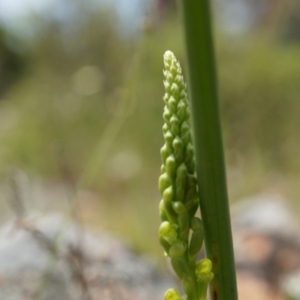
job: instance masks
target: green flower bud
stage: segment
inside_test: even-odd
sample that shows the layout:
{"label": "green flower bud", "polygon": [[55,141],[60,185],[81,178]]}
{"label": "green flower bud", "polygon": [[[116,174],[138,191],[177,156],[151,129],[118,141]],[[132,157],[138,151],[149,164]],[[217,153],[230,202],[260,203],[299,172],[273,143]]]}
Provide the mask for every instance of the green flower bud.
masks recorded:
{"label": "green flower bud", "polygon": [[165,253],[168,257],[169,253],[170,245],[167,240],[161,237],[159,237],[159,241],[164,250],[165,250]]}
{"label": "green flower bud", "polygon": [[184,202],[189,213],[191,219],[192,218],[193,218],[198,209],[199,205],[199,202],[197,198],[195,198],[196,195],[195,194],[194,198],[189,199],[188,203]]}
{"label": "green flower bud", "polygon": [[166,160],[166,164],[165,162],[166,167],[166,171],[171,178],[174,178],[174,176],[176,172],[176,163],[175,159],[173,155],[170,155]]}
{"label": "green flower bud", "polygon": [[[170,96],[168,93],[165,93],[164,97],[163,95],[163,100],[165,103],[166,105],[167,103],[167,102]],[[165,71],[164,74],[165,76]]]}
{"label": "green flower bud", "polygon": [[164,136],[165,141],[167,146],[172,147],[173,139],[174,139],[172,133],[169,131],[165,133]]}
{"label": "green flower bud", "polygon": [[179,119],[174,115],[173,115],[170,120],[171,130],[171,131],[174,136],[177,136],[179,133]]}
{"label": "green flower bud", "polygon": [[194,159],[189,162],[186,162],[186,165],[189,173],[194,174],[195,170],[195,161]]}
{"label": "green flower bud", "polygon": [[168,174],[165,173],[163,174],[159,177],[159,189],[161,194],[163,194],[164,190],[165,190],[169,187],[170,187],[172,183],[171,179]]}
{"label": "green flower bud", "polygon": [[197,196],[197,192],[196,188],[197,184],[196,179],[194,176],[189,174],[187,177],[187,191],[184,202],[188,203],[189,201],[194,200]]}
{"label": "green flower bud", "polygon": [[[175,98],[172,96],[171,96],[168,102],[168,107],[171,113],[174,114],[176,113],[177,108],[176,105],[177,107],[176,103],[177,105]],[[173,86],[173,89],[172,94],[174,95],[173,91],[174,91],[174,84],[177,88],[176,84],[173,83],[171,88],[171,90]]]}
{"label": "green flower bud", "polygon": [[[189,134],[190,136],[190,125],[187,121],[183,121],[181,125],[181,134],[184,135]],[[186,105],[184,104],[180,105],[185,109],[184,112],[186,115]],[[183,103],[183,101],[180,102]]]}
{"label": "green flower bud", "polygon": [[163,195],[162,196],[164,201],[169,202],[171,202],[173,200],[174,194],[173,187],[171,186],[167,188],[163,191]]}
{"label": "green flower bud", "polygon": [[165,201],[161,200],[159,205],[159,209],[160,217],[162,221],[167,221],[168,219],[165,208],[164,203],[164,202]]}
{"label": "green flower bud", "polygon": [[168,108],[165,108],[164,110],[163,117],[165,121],[165,122],[169,122],[171,118],[172,115]]}
{"label": "green flower bud", "polygon": [[169,82],[168,83],[170,87],[172,83],[172,75],[166,70],[167,71],[162,73],[164,73],[165,80],[166,78],[165,82]]}
{"label": "green flower bud", "polygon": [[187,99],[186,86],[186,84],[184,84],[184,88],[181,90],[180,97],[184,99],[185,101]]}
{"label": "green flower bud", "polygon": [[187,180],[189,188],[190,187],[195,187],[197,186],[197,182],[195,176],[193,174],[189,174]]}
{"label": "green flower bud", "polygon": [[171,258],[171,264],[173,269],[178,277],[178,278],[182,280],[184,277],[188,277],[189,275],[189,270],[187,264],[184,259],[183,257],[174,257],[176,258]]}
{"label": "green flower bud", "polygon": [[167,221],[165,221],[161,223],[159,230],[159,237],[164,239],[165,240],[171,245],[177,241],[177,225],[171,223]]}
{"label": "green flower bud", "polygon": [[165,212],[167,217],[167,220],[173,224],[177,224],[177,219],[178,217],[176,213],[173,209],[172,204],[172,202],[166,202],[164,201]]}
{"label": "green flower bud", "polygon": [[176,173],[178,180],[179,180],[185,184],[185,183],[187,176],[187,169],[185,165],[186,164],[182,164],[178,167],[177,171],[177,175]]}
{"label": "green flower bud", "polygon": [[180,215],[183,214],[184,214],[188,211],[187,210],[184,204],[178,201],[176,203],[175,201],[172,205],[175,212]]}
{"label": "green flower bud", "polygon": [[169,127],[167,123],[165,123],[162,128],[164,135],[169,129]]}
{"label": "green flower bud", "polygon": [[166,64],[168,63],[170,65],[172,61],[175,57],[173,53],[174,52],[172,52],[168,50],[169,51],[166,51],[164,55],[164,59]]}
{"label": "green flower bud", "polygon": [[193,231],[198,230],[203,230],[203,225],[202,220],[197,217],[193,217],[191,220],[190,227],[191,225],[191,228]]}
{"label": "green flower bud", "polygon": [[164,296],[164,300],[182,300],[182,299],[178,291],[172,288],[170,289],[169,289],[165,292]]}
{"label": "green flower bud", "polygon": [[178,167],[177,171],[176,182],[176,200],[179,201],[183,202],[186,190],[186,186],[187,170],[186,166],[183,164],[182,164]]}
{"label": "green flower bud", "polygon": [[[191,139],[190,131],[186,132],[184,127],[181,126],[181,138],[185,146],[186,149],[187,147],[187,145],[190,143]],[[185,157],[185,162],[189,162],[189,159],[188,161],[187,156],[185,156]],[[185,123],[190,129],[190,126],[185,122],[183,122],[183,126]],[[185,151],[185,155],[186,155],[186,150]]]}
{"label": "green flower bud", "polygon": [[203,239],[204,237],[203,230],[199,229],[200,230],[195,230],[192,234],[190,241],[189,248],[189,255],[191,260],[193,260],[197,256],[201,249],[203,244]]}
{"label": "green flower bud", "polygon": [[183,77],[182,75],[178,74],[177,74],[175,78],[175,82],[180,86],[181,89],[182,87],[182,83],[184,82]]}
{"label": "green flower bud", "polygon": [[[171,86],[171,87],[170,89],[172,94],[177,98],[180,94],[180,92],[179,85],[174,82]],[[176,105],[176,102],[175,103]]]}
{"label": "green flower bud", "polygon": [[187,107],[186,114],[186,118],[189,120],[191,116],[191,112],[189,107]]}
{"label": "green flower bud", "polygon": [[188,163],[193,160],[194,160],[194,148],[191,143],[188,143],[186,149],[186,153],[185,162]]}
{"label": "green flower bud", "polygon": [[199,207],[199,202],[197,198],[196,198],[190,203],[192,203],[191,207],[189,209],[189,213],[190,217],[193,217],[196,213]]}
{"label": "green flower bud", "polygon": [[194,200],[197,196],[197,193],[196,186],[192,186],[188,187],[187,193],[186,193],[184,201],[186,203],[192,202],[192,204]]}
{"label": "green flower bud", "polygon": [[172,258],[179,257],[183,256],[186,250],[186,246],[180,241],[178,241],[171,245],[171,246],[169,250],[169,256]]}
{"label": "green flower bud", "polygon": [[159,215],[161,220],[163,221],[167,221],[168,219],[168,217],[165,211],[160,211]]}
{"label": "green flower bud", "polygon": [[189,215],[190,214],[186,213],[178,216],[178,222],[180,234],[180,239],[184,241],[187,241],[189,234]]}
{"label": "green flower bud", "polygon": [[[186,110],[187,106],[184,101],[180,100],[177,106],[177,116],[180,122],[186,123],[182,121],[186,120],[185,119],[186,115]],[[187,125],[187,130],[186,132],[190,133],[190,126]],[[183,134],[182,130],[181,133],[182,134]],[[182,129],[182,124],[181,127]]]}
{"label": "green flower bud", "polygon": [[165,91],[168,92],[170,91],[170,85],[168,81],[164,81],[163,84],[164,82]]}
{"label": "green flower bud", "polygon": [[161,156],[164,163],[165,161],[170,154],[172,153],[171,151],[171,147],[169,147],[165,144],[161,149]]}
{"label": "green flower bud", "polygon": [[178,185],[177,185],[175,197],[176,201],[184,202],[185,190],[182,186]]}
{"label": "green flower bud", "polygon": [[184,158],[184,163],[186,164],[190,162],[187,158],[186,155],[186,145],[188,145],[189,141],[190,143],[191,138],[189,134],[182,134],[181,132],[181,138],[184,145],[185,145],[184,152],[185,157]]}
{"label": "green flower bud", "polygon": [[176,152],[182,151],[184,145],[183,144],[182,140],[181,140],[177,135],[173,141],[172,145],[175,151],[178,151]]}
{"label": "green flower bud", "polygon": [[208,283],[213,279],[214,275],[212,272],[212,264],[210,260],[208,259],[203,259],[197,263],[195,271],[198,282],[199,281],[206,283]]}

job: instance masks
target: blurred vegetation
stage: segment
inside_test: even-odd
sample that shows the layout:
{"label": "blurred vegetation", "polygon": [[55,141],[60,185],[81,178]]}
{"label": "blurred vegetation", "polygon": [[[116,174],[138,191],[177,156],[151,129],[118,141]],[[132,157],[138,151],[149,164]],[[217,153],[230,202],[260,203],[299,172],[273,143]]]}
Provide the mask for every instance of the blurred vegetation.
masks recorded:
{"label": "blurred vegetation", "polygon": [[15,51],[8,46],[5,41],[5,32],[0,29],[0,76],[1,80],[0,85],[0,95],[6,92],[6,90],[10,87],[12,83],[18,80],[18,78],[24,74],[25,62],[16,51]]}
{"label": "blurred vegetation", "polygon": [[[140,31],[135,35],[124,35],[117,21],[117,15],[112,10],[84,11],[84,15],[67,25],[48,20],[41,28],[40,33],[21,54],[16,54],[6,45],[7,49],[11,51],[6,61],[10,61],[10,55],[16,55],[17,79],[10,80],[0,97],[0,173],[4,179],[12,168],[21,168],[33,177],[37,175],[52,181],[81,182],[81,189],[91,189],[97,196],[94,201],[83,200],[82,207],[86,218],[90,224],[103,226],[124,236],[140,250],[160,251],[157,239],[159,193],[156,188],[160,167],[159,150],[163,143],[161,131],[163,102],[162,67],[162,54],[169,48],[184,62],[180,27],[174,14],[165,12],[161,18],[143,20]],[[217,28],[216,32],[219,79],[230,196],[232,202],[249,194],[267,191],[280,192],[293,200],[297,200],[300,175],[300,106],[299,102],[300,88],[300,40],[296,38],[294,20],[288,17],[279,30],[253,30],[243,37],[229,35]],[[0,73],[3,78],[9,78],[10,71],[16,67],[3,68],[1,63]],[[0,47],[3,40],[0,35]]]}

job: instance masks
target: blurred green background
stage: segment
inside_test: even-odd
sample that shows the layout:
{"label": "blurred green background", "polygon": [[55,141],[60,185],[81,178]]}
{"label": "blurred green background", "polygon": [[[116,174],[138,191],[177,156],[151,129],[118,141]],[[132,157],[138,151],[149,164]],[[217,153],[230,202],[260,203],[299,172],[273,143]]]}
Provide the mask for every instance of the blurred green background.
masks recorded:
{"label": "blurred green background", "polygon": [[[63,0],[41,9],[28,8],[21,17],[5,16],[4,3],[0,19],[0,174],[3,187],[18,169],[26,173],[32,186],[49,186],[28,209],[36,209],[35,205],[46,210],[59,210],[67,214],[70,208],[77,210],[87,227],[105,229],[126,240],[138,251],[161,254],[157,239],[159,194],[157,190],[157,180],[160,170],[159,150],[163,143],[161,130],[163,102],[162,55],[167,50],[173,50],[184,66],[184,57],[181,33],[174,0],[114,1]],[[230,202],[234,202],[245,196],[264,192],[279,193],[290,200],[295,209],[299,211],[300,143],[300,6],[298,1],[275,0],[254,1],[233,0],[221,1],[216,0],[213,4],[216,52],[218,67],[221,107]],[[67,190],[69,200],[65,205],[56,190]],[[0,218],[6,219],[7,202]]]}

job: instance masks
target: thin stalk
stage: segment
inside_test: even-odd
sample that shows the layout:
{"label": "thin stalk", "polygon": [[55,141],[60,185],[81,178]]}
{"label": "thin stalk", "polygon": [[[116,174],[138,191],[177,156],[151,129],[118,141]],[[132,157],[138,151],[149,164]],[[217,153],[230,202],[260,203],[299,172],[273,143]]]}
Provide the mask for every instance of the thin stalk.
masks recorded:
{"label": "thin stalk", "polygon": [[226,181],[220,121],[219,112],[215,62],[210,20],[210,13],[209,0],[179,0],[181,15],[183,23],[188,66],[189,90],[192,107],[192,111],[196,160],[196,168],[199,190],[200,205],[204,228],[206,252],[213,265],[214,278],[210,286],[211,300],[237,300],[237,292],[232,239]]}

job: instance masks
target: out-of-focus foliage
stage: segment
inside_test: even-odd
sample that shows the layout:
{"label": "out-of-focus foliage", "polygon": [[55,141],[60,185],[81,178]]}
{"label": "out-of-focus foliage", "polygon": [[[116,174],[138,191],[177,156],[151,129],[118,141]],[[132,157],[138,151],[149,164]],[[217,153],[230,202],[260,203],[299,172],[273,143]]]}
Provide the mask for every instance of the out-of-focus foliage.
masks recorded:
{"label": "out-of-focus foliage", "polygon": [[[41,34],[32,43],[25,57],[27,68],[22,77],[0,97],[0,173],[5,176],[12,167],[19,167],[30,173],[53,179],[60,179],[62,175],[76,181],[80,179],[87,165],[92,165],[98,172],[92,176],[86,186],[96,188],[102,200],[100,210],[94,209],[93,216],[104,222],[106,211],[123,211],[107,218],[111,228],[126,223],[121,229],[125,236],[128,232],[141,249],[156,245],[157,207],[152,204],[158,199],[157,180],[160,164],[159,149],[163,142],[161,133],[163,104],[162,54],[167,50],[172,50],[184,66],[184,60],[181,33],[177,19],[166,12],[154,22],[146,19],[138,36],[124,36],[118,26],[117,18],[113,11],[87,11],[81,19],[76,19],[67,29],[55,21],[41,24]],[[216,39],[221,103],[228,171],[228,177],[231,199],[269,188],[281,189],[283,193],[292,193],[297,190],[300,173],[300,120],[299,116],[300,74],[299,62],[300,52],[300,43],[285,43],[274,31],[249,33],[245,38],[227,35],[217,30]],[[149,234],[147,242],[140,240],[146,230]],[[141,214],[146,209],[149,214]]]}
{"label": "out-of-focus foliage", "polygon": [[10,86],[12,84],[21,76],[23,72],[25,67],[24,62],[21,55],[9,46],[6,40],[5,32],[0,29],[0,76],[1,80],[0,83],[0,95],[4,93]]}
{"label": "out-of-focus foliage", "polygon": [[293,5],[290,5],[290,7],[288,15],[285,19],[284,25],[282,30],[282,34],[284,39],[286,42],[293,41],[299,42],[300,38],[300,4],[297,0],[293,0],[295,1],[292,1]]}
{"label": "out-of-focus foliage", "polygon": [[[29,69],[26,75],[3,98],[0,104],[2,113],[6,116],[5,125],[9,128],[0,134],[3,139],[1,161],[3,165],[8,167],[12,165],[27,169],[28,168],[45,175],[52,175],[56,176],[58,155],[64,155],[67,163],[78,175],[109,118],[116,99],[115,95],[121,83],[123,73],[130,55],[130,44],[117,31],[113,15],[100,12],[94,15],[90,12],[90,18],[82,23],[75,32],[66,33],[54,22],[45,28],[41,38],[35,41],[29,53]],[[57,153],[55,149],[60,149],[61,154]]]}

